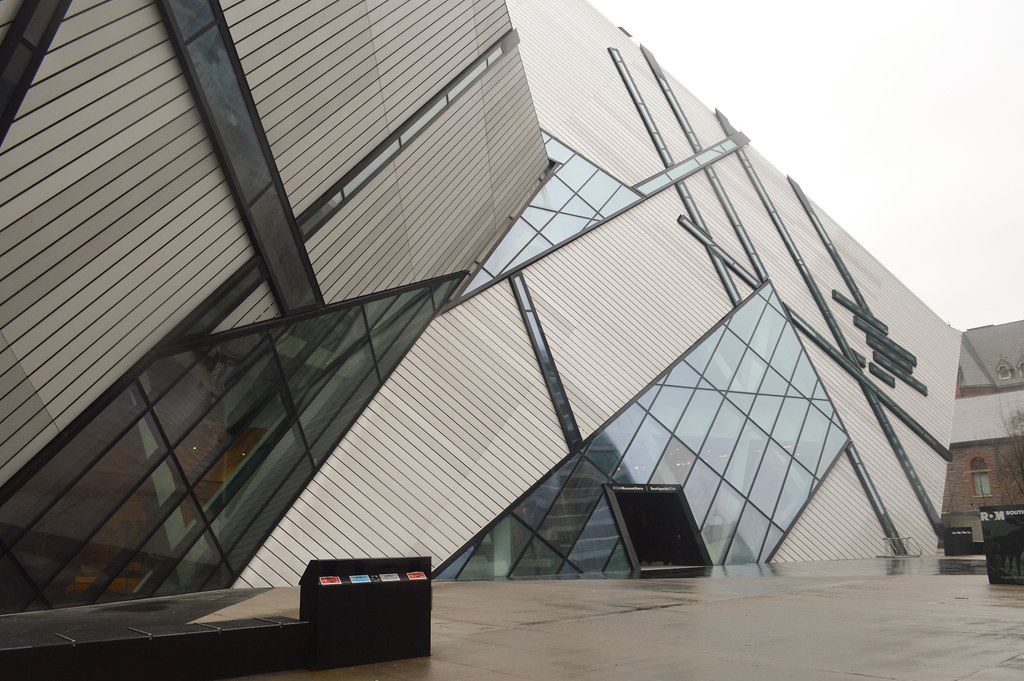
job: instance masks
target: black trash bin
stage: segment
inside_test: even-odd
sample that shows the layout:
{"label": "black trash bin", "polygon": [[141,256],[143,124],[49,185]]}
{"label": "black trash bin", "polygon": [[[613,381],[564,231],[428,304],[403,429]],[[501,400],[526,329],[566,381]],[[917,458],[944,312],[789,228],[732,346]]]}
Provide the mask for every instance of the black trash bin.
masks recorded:
{"label": "black trash bin", "polygon": [[312,624],[312,637],[306,666],[311,669],[324,669],[430,655],[430,557],[404,558],[317,560],[310,561],[300,580],[300,618]]}
{"label": "black trash bin", "polygon": [[974,553],[973,531],[971,527],[947,527],[944,532],[943,545],[945,556],[957,556],[970,555]]}

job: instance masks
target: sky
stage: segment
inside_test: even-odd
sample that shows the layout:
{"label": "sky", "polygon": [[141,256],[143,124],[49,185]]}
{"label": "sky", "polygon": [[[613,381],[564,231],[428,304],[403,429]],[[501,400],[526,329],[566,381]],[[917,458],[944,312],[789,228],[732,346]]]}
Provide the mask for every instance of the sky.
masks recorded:
{"label": "sky", "polygon": [[799,182],[804,191],[943,319],[959,330],[1023,319],[1024,205],[1024,1],[1018,0],[898,0],[839,3],[806,0],[666,2],[654,0],[590,0],[603,14],[653,52],[661,65],[709,107],[721,110],[777,168]]}

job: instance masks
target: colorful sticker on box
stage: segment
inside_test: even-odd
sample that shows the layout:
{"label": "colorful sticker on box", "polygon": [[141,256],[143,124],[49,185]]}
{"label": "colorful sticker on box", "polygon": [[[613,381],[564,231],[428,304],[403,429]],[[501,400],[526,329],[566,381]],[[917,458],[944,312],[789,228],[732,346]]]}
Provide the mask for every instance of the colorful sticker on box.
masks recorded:
{"label": "colorful sticker on box", "polygon": [[349,578],[351,583],[368,583],[371,581],[369,575],[354,575]]}
{"label": "colorful sticker on box", "polygon": [[409,580],[423,580],[427,579],[427,578],[424,572],[410,572],[406,574]]}
{"label": "colorful sticker on box", "polygon": [[400,581],[399,575],[395,573],[388,573],[384,574],[380,574],[380,578],[382,582],[389,582]]}
{"label": "colorful sticker on box", "polygon": [[319,578],[319,583],[322,585],[337,585],[342,583],[341,577],[335,576],[323,576]]}

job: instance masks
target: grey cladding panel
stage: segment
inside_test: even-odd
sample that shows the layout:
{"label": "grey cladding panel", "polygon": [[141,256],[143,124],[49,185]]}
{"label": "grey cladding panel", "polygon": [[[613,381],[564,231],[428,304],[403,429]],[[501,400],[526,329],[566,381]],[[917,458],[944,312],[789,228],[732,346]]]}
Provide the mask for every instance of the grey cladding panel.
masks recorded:
{"label": "grey cladding panel", "polygon": [[8,396],[20,405],[5,405],[4,430],[18,429],[18,438],[0,443],[0,473],[9,476],[93,400],[239,266],[254,255],[154,5],[138,0],[101,4],[73,3],[54,49],[43,59],[42,77],[25,97],[30,109],[15,121],[0,153],[0,165],[10,171],[0,180],[0,212],[5,239],[0,254],[0,329],[20,364],[12,369],[26,376]]}

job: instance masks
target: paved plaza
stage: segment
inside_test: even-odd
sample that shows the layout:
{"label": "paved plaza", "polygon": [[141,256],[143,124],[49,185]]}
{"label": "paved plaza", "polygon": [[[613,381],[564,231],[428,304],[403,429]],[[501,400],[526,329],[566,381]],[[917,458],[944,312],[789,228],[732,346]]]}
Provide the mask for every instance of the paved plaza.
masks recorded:
{"label": "paved plaza", "polygon": [[[983,560],[928,558],[852,561],[752,566],[696,571],[703,576],[659,579],[434,583],[432,657],[318,672],[288,672],[249,677],[250,681],[363,680],[505,681],[523,679],[775,681],[788,678],[821,681],[888,679],[923,681],[1018,681],[1024,677],[1024,588],[988,585]],[[246,608],[278,608],[285,616],[298,594],[276,589],[214,616],[223,617],[247,616]]]}

